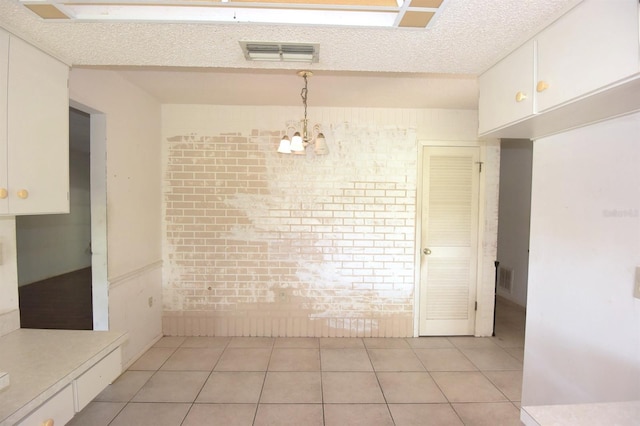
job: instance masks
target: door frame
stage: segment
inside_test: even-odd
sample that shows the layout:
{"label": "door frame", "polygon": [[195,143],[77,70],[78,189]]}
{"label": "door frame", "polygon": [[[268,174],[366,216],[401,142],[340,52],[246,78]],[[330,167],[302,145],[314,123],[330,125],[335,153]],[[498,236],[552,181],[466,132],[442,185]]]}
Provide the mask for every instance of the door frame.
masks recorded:
{"label": "door frame", "polygon": [[[475,313],[475,327],[474,336],[491,336],[493,329],[493,315],[495,308],[494,295],[495,291],[494,274],[494,262],[497,255],[497,220],[499,161],[499,140],[491,141],[453,141],[419,140],[417,144],[416,218],[415,234],[414,287],[414,337],[419,337],[420,291],[421,270],[420,266],[421,260],[422,213],[423,207],[422,193],[423,175],[423,150],[427,147],[479,147],[479,160],[482,165],[482,172],[479,178],[477,260],[476,298],[477,306]],[[495,178],[495,194],[492,200],[488,200],[487,194],[488,184],[494,183],[491,178]],[[490,214],[496,218],[488,223],[487,218],[488,209],[495,205]],[[497,155],[493,155],[490,149],[497,147]]]}
{"label": "door frame", "polygon": [[106,117],[103,113],[85,105],[70,99],[69,104],[74,108],[90,115],[90,171],[91,225],[92,302],[93,314],[93,330],[109,330],[109,289],[107,263],[107,206],[106,183]]}

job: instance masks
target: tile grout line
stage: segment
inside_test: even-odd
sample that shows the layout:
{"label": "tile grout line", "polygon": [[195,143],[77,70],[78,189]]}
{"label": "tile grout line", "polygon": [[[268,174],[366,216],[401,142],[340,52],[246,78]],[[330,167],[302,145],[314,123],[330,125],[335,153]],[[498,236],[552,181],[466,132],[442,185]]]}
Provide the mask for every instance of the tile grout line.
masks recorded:
{"label": "tile grout line", "polygon": [[[458,412],[454,408],[452,403],[447,396],[441,387],[432,375],[432,371],[429,370],[422,360],[415,351],[416,348],[411,347],[414,354],[418,359],[425,369],[431,379],[435,385],[441,393],[447,402],[447,404],[463,425],[464,423]],[[450,344],[457,350],[461,352],[447,337],[445,337]]]}
{"label": "tile grout line", "polygon": [[[189,414],[195,405],[198,398],[202,392],[202,391],[213,374],[213,373],[221,358],[229,344],[230,339],[224,346],[216,361],[209,372],[209,373],[196,395],[187,412],[181,423],[182,426],[189,415]],[[186,337],[181,344],[180,347],[187,341]],[[193,348],[196,349],[207,349],[205,348]],[[185,370],[179,370],[182,371],[187,371]]]}
{"label": "tile grout line", "polygon": [[254,415],[252,422],[254,426],[256,421],[258,412],[260,408],[261,401],[265,386],[271,360],[277,337],[272,337],[273,340],[271,344],[269,356],[264,374],[261,388],[258,397],[255,410]]}
{"label": "tile grout line", "polygon": [[320,394],[321,398],[322,416],[322,422],[323,426],[327,425],[326,424],[325,406],[324,395],[324,373],[322,365],[322,357],[321,342],[319,337],[318,340],[318,356],[319,360],[320,380]]}
{"label": "tile grout line", "polygon": [[395,426],[395,421],[391,412],[387,398],[379,378],[378,373],[371,358],[371,355],[369,351],[369,348],[363,340],[363,344],[373,371],[376,378],[376,382],[377,382],[384,400],[387,411],[392,422],[394,426]]}
{"label": "tile grout line", "polygon": [[[159,372],[161,367],[166,363],[173,354],[175,354],[179,346],[174,347],[168,346],[170,347],[164,347],[160,346],[159,348],[168,348],[174,350],[167,357],[156,369],[150,371],[154,372],[145,382],[129,399],[118,413],[109,423],[110,425],[126,408],[126,407],[133,403],[134,398],[135,398],[149,381]],[[150,370],[131,370],[129,369],[125,371],[148,371]],[[154,345],[152,348],[156,346]]]}

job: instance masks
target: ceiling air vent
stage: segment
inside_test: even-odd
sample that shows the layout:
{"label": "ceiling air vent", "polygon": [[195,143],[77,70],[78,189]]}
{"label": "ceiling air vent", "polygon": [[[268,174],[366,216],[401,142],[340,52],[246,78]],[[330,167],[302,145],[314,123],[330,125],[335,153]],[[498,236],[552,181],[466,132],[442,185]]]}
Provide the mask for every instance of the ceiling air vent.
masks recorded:
{"label": "ceiling air vent", "polygon": [[252,61],[268,61],[291,62],[298,62],[315,63],[319,61],[319,44],[315,43],[281,43],[259,42],[239,41],[246,59]]}

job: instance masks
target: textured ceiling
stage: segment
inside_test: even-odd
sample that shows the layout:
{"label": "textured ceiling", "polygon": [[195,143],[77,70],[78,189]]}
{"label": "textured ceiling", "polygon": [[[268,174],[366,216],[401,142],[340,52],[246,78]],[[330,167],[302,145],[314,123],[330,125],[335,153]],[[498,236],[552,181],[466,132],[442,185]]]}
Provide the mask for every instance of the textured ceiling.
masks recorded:
{"label": "textured ceiling", "polygon": [[[342,100],[352,98],[361,106],[377,106],[381,99],[396,99],[394,105],[408,107],[441,105],[446,108],[469,107],[469,103],[477,104],[476,76],[581,0],[448,0],[443,10],[430,29],[357,28],[238,24],[113,22],[45,22],[14,0],[0,0],[0,25],[75,66],[124,67],[127,77],[166,102],[225,103],[268,103],[268,97],[260,101],[264,83],[255,80],[271,80],[277,84],[277,75],[288,77],[283,87],[302,85],[292,70],[311,69],[316,74],[310,82],[310,94],[315,90],[325,93],[338,85]],[[239,45],[239,40],[320,43],[320,62],[312,64],[246,61]],[[220,84],[226,80],[241,87],[250,86],[250,98],[225,101],[230,94],[214,88],[234,87]],[[425,83],[419,92],[409,82]],[[212,90],[202,90],[202,84],[212,84]],[[430,99],[415,100],[421,95]],[[214,92],[205,97],[202,92]],[[457,74],[443,78],[443,74]]]}

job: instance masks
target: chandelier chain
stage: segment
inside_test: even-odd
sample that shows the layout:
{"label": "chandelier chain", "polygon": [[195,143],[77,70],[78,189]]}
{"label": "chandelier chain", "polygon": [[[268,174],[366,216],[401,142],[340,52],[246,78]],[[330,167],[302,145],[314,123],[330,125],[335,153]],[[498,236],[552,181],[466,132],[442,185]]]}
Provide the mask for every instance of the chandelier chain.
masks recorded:
{"label": "chandelier chain", "polygon": [[301,92],[301,97],[303,102],[304,110],[303,133],[303,139],[305,142],[308,141],[307,122],[308,124],[307,117],[307,107],[308,85],[308,78],[306,74],[303,74],[304,82],[304,86]]}

